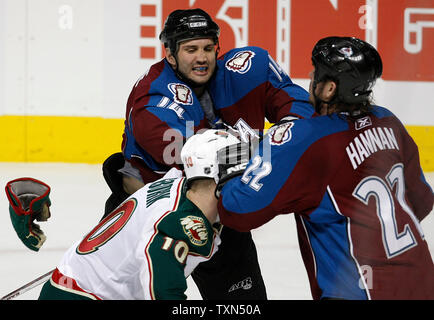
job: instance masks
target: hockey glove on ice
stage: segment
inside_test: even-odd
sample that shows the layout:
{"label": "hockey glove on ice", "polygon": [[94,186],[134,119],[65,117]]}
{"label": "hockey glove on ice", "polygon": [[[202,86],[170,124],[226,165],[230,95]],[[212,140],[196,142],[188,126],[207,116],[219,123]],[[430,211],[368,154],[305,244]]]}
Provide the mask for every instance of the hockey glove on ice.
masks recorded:
{"label": "hockey glove on ice", "polygon": [[34,220],[39,221],[47,221],[51,214],[49,208],[51,202],[49,198],[50,188],[47,184],[32,178],[20,178],[8,182],[5,189],[10,204],[9,209],[12,224],[18,236],[24,244],[31,250],[38,251],[45,241],[46,237],[38,225],[33,222]]}

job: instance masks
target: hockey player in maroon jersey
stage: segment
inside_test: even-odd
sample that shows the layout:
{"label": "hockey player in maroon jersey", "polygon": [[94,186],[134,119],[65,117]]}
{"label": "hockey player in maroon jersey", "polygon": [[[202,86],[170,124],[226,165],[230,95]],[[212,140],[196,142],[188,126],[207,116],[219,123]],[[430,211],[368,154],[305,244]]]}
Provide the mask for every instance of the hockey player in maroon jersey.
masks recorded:
{"label": "hockey player in maroon jersey", "polygon": [[312,53],[313,70],[311,74],[310,99],[320,116],[312,119],[302,119],[278,124],[269,131],[260,145],[259,151],[253,156],[242,175],[220,187],[219,213],[222,224],[240,231],[248,231],[258,227],[280,214],[295,213],[299,242],[314,299],[434,299],[434,270],[433,261],[420,223],[433,209],[433,193],[423,174],[419,160],[418,148],[398,118],[389,109],[371,104],[371,91],[376,79],[382,75],[382,61],[376,49],[362,40],[346,37],[327,37],[317,42]]}
{"label": "hockey player in maroon jersey", "polygon": [[[129,195],[144,184],[159,178],[172,167],[179,167],[177,147],[193,134],[204,128],[221,128],[234,127],[243,139],[262,136],[265,120],[275,123],[285,117],[310,117],[315,113],[308,101],[309,95],[304,89],[293,83],[289,77],[264,49],[256,47],[233,48],[218,59],[220,29],[207,13],[200,9],[184,10],[176,10],[168,16],[160,38],[166,49],[166,57],[150,67],[149,71],[135,83],[128,100],[122,148],[123,153],[116,154],[108,158],[103,165],[104,176],[113,193],[106,203],[106,215]],[[257,257],[256,248],[249,232],[241,233],[224,227],[221,232],[222,244],[221,249],[212,260],[199,266],[192,275],[203,299],[266,299],[266,292]],[[247,285],[233,291],[234,285],[244,281]]]}

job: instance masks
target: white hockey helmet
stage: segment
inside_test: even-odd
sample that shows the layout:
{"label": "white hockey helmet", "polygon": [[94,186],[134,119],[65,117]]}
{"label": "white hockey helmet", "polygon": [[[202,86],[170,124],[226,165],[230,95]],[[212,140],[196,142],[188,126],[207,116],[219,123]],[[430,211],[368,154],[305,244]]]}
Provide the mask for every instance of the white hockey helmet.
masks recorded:
{"label": "white hockey helmet", "polygon": [[236,137],[223,130],[208,129],[202,133],[195,134],[188,139],[181,151],[181,157],[184,167],[184,171],[188,182],[201,178],[213,178],[217,184],[218,182],[219,164],[217,155],[218,151],[229,146],[238,145],[241,141]]}

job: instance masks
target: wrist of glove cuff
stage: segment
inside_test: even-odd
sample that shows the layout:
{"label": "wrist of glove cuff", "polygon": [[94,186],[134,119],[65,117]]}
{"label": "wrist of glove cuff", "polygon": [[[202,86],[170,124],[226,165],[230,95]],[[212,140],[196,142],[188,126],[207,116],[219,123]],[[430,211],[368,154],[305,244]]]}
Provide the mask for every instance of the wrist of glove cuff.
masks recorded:
{"label": "wrist of glove cuff", "polygon": [[216,198],[219,198],[223,187],[228,181],[234,178],[243,174],[246,167],[247,163],[243,163],[224,169],[224,173],[225,172],[218,182],[215,190],[215,194]]}
{"label": "wrist of glove cuff", "polygon": [[241,175],[244,171],[249,160],[251,151],[250,149],[250,145],[246,143],[240,142],[240,143],[218,150],[217,155],[218,166],[219,168],[217,186],[215,192],[215,196],[219,199],[223,186],[230,180],[237,176]]}

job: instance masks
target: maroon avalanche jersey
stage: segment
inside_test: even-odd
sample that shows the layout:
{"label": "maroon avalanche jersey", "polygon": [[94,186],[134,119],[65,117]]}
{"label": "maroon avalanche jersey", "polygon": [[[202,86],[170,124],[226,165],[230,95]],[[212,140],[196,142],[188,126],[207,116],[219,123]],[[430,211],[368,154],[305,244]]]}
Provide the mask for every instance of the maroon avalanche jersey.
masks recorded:
{"label": "maroon avalanche jersey", "polygon": [[243,176],[229,181],[223,188],[219,202],[219,212],[222,223],[240,231],[247,231],[260,226],[279,214],[295,213],[300,246],[314,298],[375,299],[434,299],[434,268],[432,258],[420,222],[433,209],[433,193],[421,170],[417,146],[409,135],[400,121],[387,109],[375,106],[372,113],[356,120],[350,120],[343,114],[296,120],[271,129],[263,141],[257,154],[250,161]]}
{"label": "maroon avalanche jersey", "polygon": [[208,84],[209,101],[214,109],[216,118],[210,120],[204,112],[200,101],[190,86],[179,78],[165,59],[153,65],[145,76],[139,79],[131,92],[127,103],[125,127],[122,145],[124,157],[138,168],[145,183],[156,180],[172,167],[178,167],[181,162],[178,155],[184,141],[199,130],[209,128],[219,128],[218,124],[222,121],[238,130],[241,135],[261,136],[266,120],[274,123],[287,116],[296,116],[300,118],[309,118],[315,114],[314,109],[309,103],[309,95],[307,91],[292,82],[290,78],[270,56],[267,51],[257,47],[244,47],[231,50],[218,59],[215,73]]}

